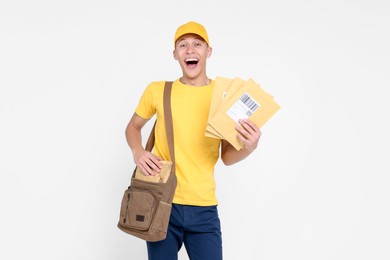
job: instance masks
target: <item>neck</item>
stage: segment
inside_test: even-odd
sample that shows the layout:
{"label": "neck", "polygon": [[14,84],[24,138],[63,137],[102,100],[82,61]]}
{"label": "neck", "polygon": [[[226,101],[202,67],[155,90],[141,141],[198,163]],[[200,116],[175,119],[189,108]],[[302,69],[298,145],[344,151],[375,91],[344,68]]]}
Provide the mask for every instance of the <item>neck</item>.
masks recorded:
{"label": "neck", "polygon": [[187,85],[194,86],[205,86],[210,84],[211,82],[211,81],[207,76],[203,77],[205,78],[195,79],[188,78],[184,76],[180,78],[180,82]]}

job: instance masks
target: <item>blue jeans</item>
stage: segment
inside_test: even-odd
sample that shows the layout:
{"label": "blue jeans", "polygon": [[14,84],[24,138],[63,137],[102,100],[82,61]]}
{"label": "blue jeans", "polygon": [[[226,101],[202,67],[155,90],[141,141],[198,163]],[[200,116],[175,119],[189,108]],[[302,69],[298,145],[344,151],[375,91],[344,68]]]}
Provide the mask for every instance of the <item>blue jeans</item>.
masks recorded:
{"label": "blue jeans", "polygon": [[192,206],[173,204],[170,219],[166,240],[155,242],[147,242],[148,256],[149,260],[178,260],[178,253],[184,241],[185,247],[188,255],[191,260],[222,260],[222,243],[220,223],[217,208],[217,206]]}

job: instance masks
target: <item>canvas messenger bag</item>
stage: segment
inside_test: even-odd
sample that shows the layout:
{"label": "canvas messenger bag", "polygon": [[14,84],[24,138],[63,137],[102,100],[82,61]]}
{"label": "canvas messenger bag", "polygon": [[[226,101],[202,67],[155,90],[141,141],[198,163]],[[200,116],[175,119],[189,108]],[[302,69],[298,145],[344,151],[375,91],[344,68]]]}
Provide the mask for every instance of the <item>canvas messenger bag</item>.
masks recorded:
{"label": "canvas messenger bag", "polygon": [[[164,108],[165,125],[172,164],[171,171],[168,178],[164,181],[158,182],[149,181],[144,178],[136,178],[137,167],[135,168],[131,178],[130,186],[125,191],[122,200],[120,210],[120,218],[117,225],[119,229],[126,233],[147,241],[153,242],[163,240],[165,240],[171,212],[173,198],[177,183],[175,172],[175,165],[173,133],[173,128],[170,99],[172,86],[172,82],[165,82],[163,102]],[[154,135],[155,123],[149,137],[145,147],[146,151],[152,151],[154,144]]]}

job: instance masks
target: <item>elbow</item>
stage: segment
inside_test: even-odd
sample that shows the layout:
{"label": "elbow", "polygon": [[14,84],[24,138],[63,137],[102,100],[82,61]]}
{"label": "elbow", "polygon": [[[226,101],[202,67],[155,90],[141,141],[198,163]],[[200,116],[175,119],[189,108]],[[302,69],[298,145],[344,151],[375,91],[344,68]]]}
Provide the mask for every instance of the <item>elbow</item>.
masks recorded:
{"label": "elbow", "polygon": [[128,143],[129,143],[132,135],[134,135],[134,133],[131,125],[129,124],[128,124],[124,132],[125,133],[125,137]]}
{"label": "elbow", "polygon": [[126,137],[129,133],[130,131],[130,128],[129,130],[130,126],[128,124],[125,130],[125,135]]}
{"label": "elbow", "polygon": [[234,164],[239,160],[238,158],[236,149],[227,142],[222,142],[221,157],[221,159],[223,163],[225,166],[229,166]]}
{"label": "elbow", "polygon": [[133,125],[132,127],[131,122],[129,122],[129,123],[126,127],[125,131],[125,135],[126,137],[130,135],[132,131]]}
{"label": "elbow", "polygon": [[128,141],[129,135],[129,131],[130,133],[129,128],[130,127],[127,127],[124,132],[125,136],[125,137]]}
{"label": "elbow", "polygon": [[229,162],[223,161],[224,165],[226,166],[230,166],[234,164],[234,162]]}
{"label": "elbow", "polygon": [[234,161],[231,160],[225,156],[221,156],[221,159],[223,163],[225,166],[229,166],[234,164]]}

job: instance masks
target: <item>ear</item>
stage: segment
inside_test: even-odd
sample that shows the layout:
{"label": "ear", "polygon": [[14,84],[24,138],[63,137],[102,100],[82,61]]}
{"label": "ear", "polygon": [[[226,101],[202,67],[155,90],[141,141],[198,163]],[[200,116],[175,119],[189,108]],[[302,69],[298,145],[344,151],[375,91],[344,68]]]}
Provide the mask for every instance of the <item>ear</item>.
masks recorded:
{"label": "ear", "polygon": [[209,47],[207,53],[207,58],[209,58],[211,56],[212,52],[212,47]]}
{"label": "ear", "polygon": [[173,56],[176,61],[178,59],[176,53],[174,49],[173,52]]}

